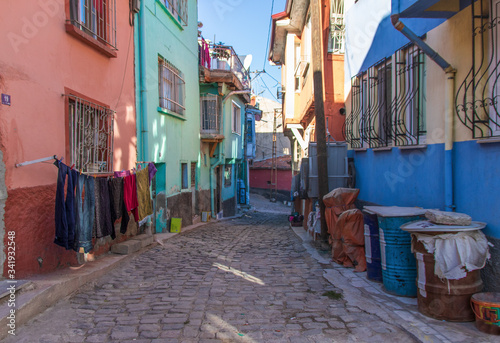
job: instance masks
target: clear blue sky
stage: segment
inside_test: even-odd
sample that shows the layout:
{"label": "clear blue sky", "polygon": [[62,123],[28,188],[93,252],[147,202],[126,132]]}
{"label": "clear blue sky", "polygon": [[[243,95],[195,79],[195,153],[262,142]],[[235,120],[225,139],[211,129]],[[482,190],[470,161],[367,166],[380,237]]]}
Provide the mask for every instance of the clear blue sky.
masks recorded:
{"label": "clear blue sky", "polygon": [[[215,34],[215,43],[220,42],[233,46],[238,55],[253,55],[250,71],[260,71],[264,68],[269,75],[262,74],[252,81],[252,88],[254,92],[263,96],[276,100],[276,87],[281,79],[281,70],[276,66],[271,66],[267,59],[266,51],[268,47],[268,38],[271,10],[273,14],[284,11],[286,0],[198,0],[198,20],[203,23],[202,34],[206,39],[214,40]],[[267,91],[266,86],[272,90],[272,94]],[[251,74],[253,79],[257,74]]]}

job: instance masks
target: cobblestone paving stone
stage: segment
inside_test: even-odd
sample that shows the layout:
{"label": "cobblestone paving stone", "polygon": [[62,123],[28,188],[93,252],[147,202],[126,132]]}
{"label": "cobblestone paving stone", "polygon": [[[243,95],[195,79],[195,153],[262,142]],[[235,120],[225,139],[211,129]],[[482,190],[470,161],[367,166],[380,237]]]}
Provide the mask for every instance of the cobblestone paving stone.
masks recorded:
{"label": "cobblestone paving stone", "polygon": [[342,292],[323,278],[323,270],[329,266],[320,264],[307,253],[300,240],[287,225],[286,216],[266,213],[253,213],[242,218],[211,223],[188,232],[178,235],[138,256],[99,280],[96,284],[81,290],[35,318],[17,331],[17,336],[8,338],[6,342],[125,342],[144,343],[177,342],[412,342],[416,339],[403,328],[393,323],[383,321],[377,316],[346,304],[344,300],[334,300],[322,295],[328,291]]}

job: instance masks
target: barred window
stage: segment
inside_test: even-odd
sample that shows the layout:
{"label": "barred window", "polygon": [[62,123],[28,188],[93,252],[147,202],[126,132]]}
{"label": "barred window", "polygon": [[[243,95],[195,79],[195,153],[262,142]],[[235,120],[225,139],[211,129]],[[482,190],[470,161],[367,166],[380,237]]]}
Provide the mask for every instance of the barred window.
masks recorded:
{"label": "barred window", "polygon": [[159,106],[163,109],[176,114],[181,115],[185,115],[185,84],[182,73],[167,61],[160,57],[158,58],[159,67]]}
{"label": "barred window", "polygon": [[161,1],[165,6],[172,14],[183,26],[187,26],[188,24],[188,6],[187,1],[189,0],[161,0]]}
{"label": "barred window", "polygon": [[351,112],[346,119],[345,128],[345,137],[353,149],[368,147],[372,148],[383,147],[392,145],[403,146],[417,145],[425,142],[426,128],[425,116],[426,108],[426,96],[425,55],[418,47],[411,45],[398,50],[394,56],[394,64],[391,58],[385,59],[371,67],[367,71],[356,76],[351,81]]}
{"label": "barred window", "polygon": [[204,133],[219,133],[218,99],[217,95],[207,94],[200,97],[201,124],[201,128]]}
{"label": "barred window", "polygon": [[99,41],[116,49],[116,5],[115,0],[70,0],[70,21],[72,25]]}
{"label": "barred window", "polygon": [[75,169],[90,173],[112,172],[113,168],[113,137],[114,111],[106,107],[91,102],[73,95],[67,94],[69,119],[70,126],[69,131],[71,164],[75,164]]}
{"label": "barred window", "polygon": [[224,186],[226,187],[230,187],[232,183],[232,168],[233,166],[229,164],[226,164],[224,170]]}

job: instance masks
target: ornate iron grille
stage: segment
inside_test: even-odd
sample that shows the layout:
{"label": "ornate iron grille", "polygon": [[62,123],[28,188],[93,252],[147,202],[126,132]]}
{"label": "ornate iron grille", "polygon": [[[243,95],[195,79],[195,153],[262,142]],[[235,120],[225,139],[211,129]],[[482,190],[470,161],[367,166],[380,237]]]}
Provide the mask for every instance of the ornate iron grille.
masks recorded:
{"label": "ornate iron grille", "polygon": [[201,126],[202,133],[219,133],[219,118],[220,120],[218,105],[218,96],[210,94],[205,95],[201,96],[200,100],[201,108]]}
{"label": "ornate iron grille", "polygon": [[391,137],[391,123],[392,119],[390,106],[392,95],[392,68],[390,59],[384,59],[384,60],[368,70],[366,102],[365,110],[363,114],[363,121],[364,137],[370,148],[384,147],[389,145],[389,141]]}
{"label": "ornate iron grille", "polygon": [[472,22],[472,65],[466,77],[459,87],[455,98],[456,112],[459,119],[465,126],[471,130],[474,139],[500,136],[500,110],[499,105],[500,85],[499,81],[500,75],[500,52],[499,48],[500,30],[499,26],[500,20],[500,0],[488,0],[489,16],[487,12],[486,0],[478,0],[476,5],[471,6]]}
{"label": "ornate iron grille", "polygon": [[425,55],[417,46],[411,45],[401,49],[395,53],[395,68],[394,98],[391,106],[394,118],[393,135],[394,142],[396,146],[408,146],[421,144],[423,137],[426,133],[425,112],[426,97],[425,82]]}
{"label": "ornate iron grille", "polygon": [[351,113],[347,117],[345,123],[345,138],[352,148],[362,148],[364,139],[363,132],[364,134],[363,126],[364,100],[363,91],[366,87],[366,73],[362,73],[352,78],[351,83]]}
{"label": "ornate iron grille", "polygon": [[70,21],[72,25],[85,32],[91,36],[115,49],[116,49],[116,5],[115,0],[70,0]]}
{"label": "ornate iron grille", "polygon": [[161,1],[165,6],[172,14],[183,26],[187,26],[188,24],[188,7],[187,0],[163,0]]}
{"label": "ornate iron grille", "polygon": [[181,72],[160,56],[158,61],[159,65],[159,106],[164,109],[180,115],[184,115],[185,109],[184,105],[185,99],[185,83]]}
{"label": "ornate iron grille", "polygon": [[75,164],[75,168],[83,172],[94,173],[103,173],[112,172],[113,168],[113,139],[114,117],[115,112],[108,108],[91,102],[72,95],[67,94],[69,110],[70,136],[70,147],[71,161]]}

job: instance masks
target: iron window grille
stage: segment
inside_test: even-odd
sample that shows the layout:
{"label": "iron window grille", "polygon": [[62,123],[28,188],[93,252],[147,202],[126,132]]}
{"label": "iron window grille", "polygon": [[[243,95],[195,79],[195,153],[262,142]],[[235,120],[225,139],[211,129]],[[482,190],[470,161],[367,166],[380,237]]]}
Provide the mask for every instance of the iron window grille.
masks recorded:
{"label": "iron window grille", "polygon": [[219,106],[218,96],[211,94],[201,95],[200,100],[201,124],[201,129],[203,133],[211,133],[218,134],[220,125]]}
{"label": "iron window grille", "polygon": [[331,0],[330,21],[330,37],[328,49],[328,53],[340,54],[344,54],[345,50],[345,30],[344,7],[344,0]]}
{"label": "iron window grille", "polygon": [[361,148],[368,147],[373,148],[389,146],[393,144],[397,146],[407,146],[421,144],[425,138],[426,131],[425,112],[426,103],[425,68],[425,55],[417,46],[409,45],[397,51],[394,56],[394,60],[388,58],[383,60],[362,73],[352,78],[351,83],[351,112],[347,117],[344,126],[344,135],[347,142],[354,148]]}
{"label": "iron window grille", "polygon": [[416,45],[409,45],[397,51],[395,55],[395,66],[394,97],[392,105],[394,121],[393,133],[395,146],[408,146],[421,144],[425,138],[426,132],[426,81],[425,54]]}
{"label": "iron window grille", "polygon": [[75,165],[75,169],[89,173],[107,173],[112,172],[113,168],[114,114],[115,112],[108,108],[91,102],[73,95],[67,94],[68,102],[68,107],[70,130],[70,150],[71,162]]}
{"label": "iron window grille", "polygon": [[172,14],[183,26],[187,26],[188,24],[188,0],[161,0],[161,1],[164,5]]}
{"label": "iron window grille", "polygon": [[[500,56],[499,52],[500,28],[500,0],[490,0],[487,5],[485,0],[477,0],[477,6],[471,6],[472,24],[472,65],[468,73],[458,89],[455,100],[456,113],[461,123],[471,130],[474,139],[481,138],[500,137],[500,108],[499,104],[500,90]],[[489,16],[484,14],[488,5],[489,7]]]}
{"label": "iron window grille", "polygon": [[116,30],[117,26],[116,21],[116,0],[70,0],[70,23],[74,26],[92,37],[116,50],[116,45],[117,41],[116,34]]}
{"label": "iron window grille", "polygon": [[237,104],[233,102],[232,105],[232,132],[238,134],[242,133],[241,132],[241,107],[237,105]]}
{"label": "iron window grille", "polygon": [[158,58],[159,69],[159,106],[168,111],[183,116],[185,112],[185,82],[182,73],[167,61],[160,57]]}

